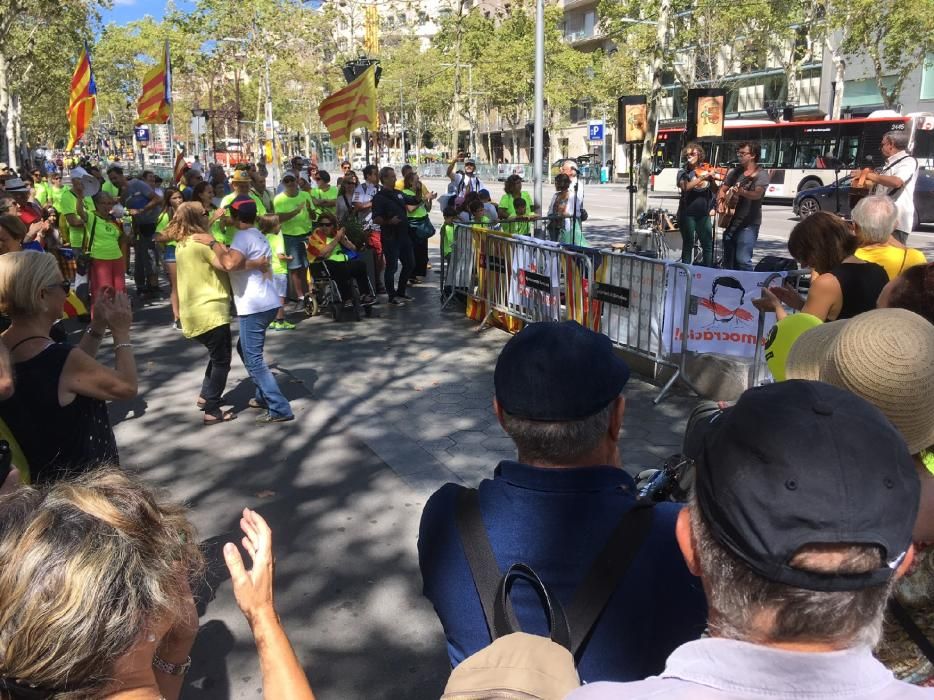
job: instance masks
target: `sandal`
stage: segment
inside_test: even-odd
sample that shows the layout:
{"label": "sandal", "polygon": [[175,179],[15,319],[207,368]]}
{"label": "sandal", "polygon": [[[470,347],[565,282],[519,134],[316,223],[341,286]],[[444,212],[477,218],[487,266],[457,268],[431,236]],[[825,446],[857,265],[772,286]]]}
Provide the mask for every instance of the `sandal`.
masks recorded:
{"label": "sandal", "polygon": [[203,423],[206,426],[229,422],[237,418],[237,414],[232,411],[223,412],[219,409],[212,412],[205,412]]}

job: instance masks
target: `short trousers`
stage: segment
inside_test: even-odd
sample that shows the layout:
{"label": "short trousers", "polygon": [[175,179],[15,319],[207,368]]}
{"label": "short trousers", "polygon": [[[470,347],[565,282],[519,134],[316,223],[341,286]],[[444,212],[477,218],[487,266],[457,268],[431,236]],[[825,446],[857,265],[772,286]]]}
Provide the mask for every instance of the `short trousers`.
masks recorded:
{"label": "short trousers", "polygon": [[285,254],[292,257],[287,266],[289,270],[294,270],[307,268],[309,262],[306,247],[308,237],[305,235],[300,236],[283,234]]}
{"label": "short trousers", "polygon": [[274,273],[273,276],[274,287],[278,296],[283,297],[287,296],[288,278],[288,273]]}
{"label": "short trousers", "polygon": [[166,263],[176,263],[176,246],[172,245],[173,246],[165,246],[163,260]]}
{"label": "short trousers", "polygon": [[371,230],[369,233],[369,244],[371,248],[373,248],[375,256],[378,257],[382,256],[383,252],[381,236],[381,232],[378,230]]}

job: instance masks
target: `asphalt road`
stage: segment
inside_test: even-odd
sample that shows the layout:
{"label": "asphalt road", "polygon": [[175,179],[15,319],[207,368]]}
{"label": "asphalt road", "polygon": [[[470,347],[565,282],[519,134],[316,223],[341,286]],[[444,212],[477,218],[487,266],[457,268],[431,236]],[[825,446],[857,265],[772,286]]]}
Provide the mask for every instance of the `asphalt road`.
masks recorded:
{"label": "asphalt road", "polygon": [[[594,230],[600,231],[597,243],[613,240],[625,241],[628,237],[629,195],[624,184],[602,185],[592,184],[586,187],[585,204],[589,217],[585,225],[585,234]],[[763,204],[763,220],[756,252],[756,257],[766,254],[788,255],[786,245],[790,232],[799,219],[792,212],[791,202],[770,201]],[[909,240],[909,245],[919,249],[930,259],[934,259],[934,225],[924,225],[913,232]],[[666,208],[673,213],[677,210],[678,196],[675,192],[650,193],[649,206]],[[491,191],[493,202],[498,201],[503,192],[502,182],[487,183]],[[443,193],[446,188],[447,180],[432,180],[425,181],[433,190]],[[676,232],[668,242],[675,252],[680,251],[680,236]],[[543,199],[547,205],[554,191],[553,185],[546,185],[543,194]]]}

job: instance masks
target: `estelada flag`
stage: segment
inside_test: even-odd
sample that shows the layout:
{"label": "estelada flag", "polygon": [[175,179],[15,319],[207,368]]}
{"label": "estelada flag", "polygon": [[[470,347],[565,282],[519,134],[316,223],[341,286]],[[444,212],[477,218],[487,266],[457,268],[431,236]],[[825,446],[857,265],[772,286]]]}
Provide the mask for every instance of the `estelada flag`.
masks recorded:
{"label": "estelada flag", "polygon": [[320,105],[318,110],[320,118],[330,133],[332,143],[336,145],[349,141],[351,133],[356,129],[366,127],[374,130],[378,128],[376,101],[375,65],[371,65],[357,78],[345,87],[326,98]]}
{"label": "estelada flag", "polygon": [[173,171],[173,178],[176,183],[180,183],[181,179],[188,168],[187,162],[181,152],[178,152],[175,160]]}
{"label": "estelada flag", "polygon": [[171,70],[168,41],[166,41],[163,55],[161,61],[155,65],[143,76],[142,94],[137,105],[138,116],[135,124],[165,124],[171,116]]}
{"label": "estelada flag", "polygon": [[69,104],[67,114],[70,127],[70,132],[67,150],[71,150],[83,135],[92,118],[96,104],[96,84],[94,80],[89,51],[86,41],[77,63],[71,82]]}

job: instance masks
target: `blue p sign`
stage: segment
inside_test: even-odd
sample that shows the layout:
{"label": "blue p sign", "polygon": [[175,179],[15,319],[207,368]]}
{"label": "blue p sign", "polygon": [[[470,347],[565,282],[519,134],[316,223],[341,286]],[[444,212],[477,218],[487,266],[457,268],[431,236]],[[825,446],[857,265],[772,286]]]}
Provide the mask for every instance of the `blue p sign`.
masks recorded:
{"label": "blue p sign", "polygon": [[135,132],[136,140],[140,143],[148,143],[150,139],[150,132],[148,127],[136,127]]}
{"label": "blue p sign", "polygon": [[604,138],[604,124],[601,120],[600,122],[591,122],[589,125],[589,132],[588,139],[591,141],[602,141]]}

